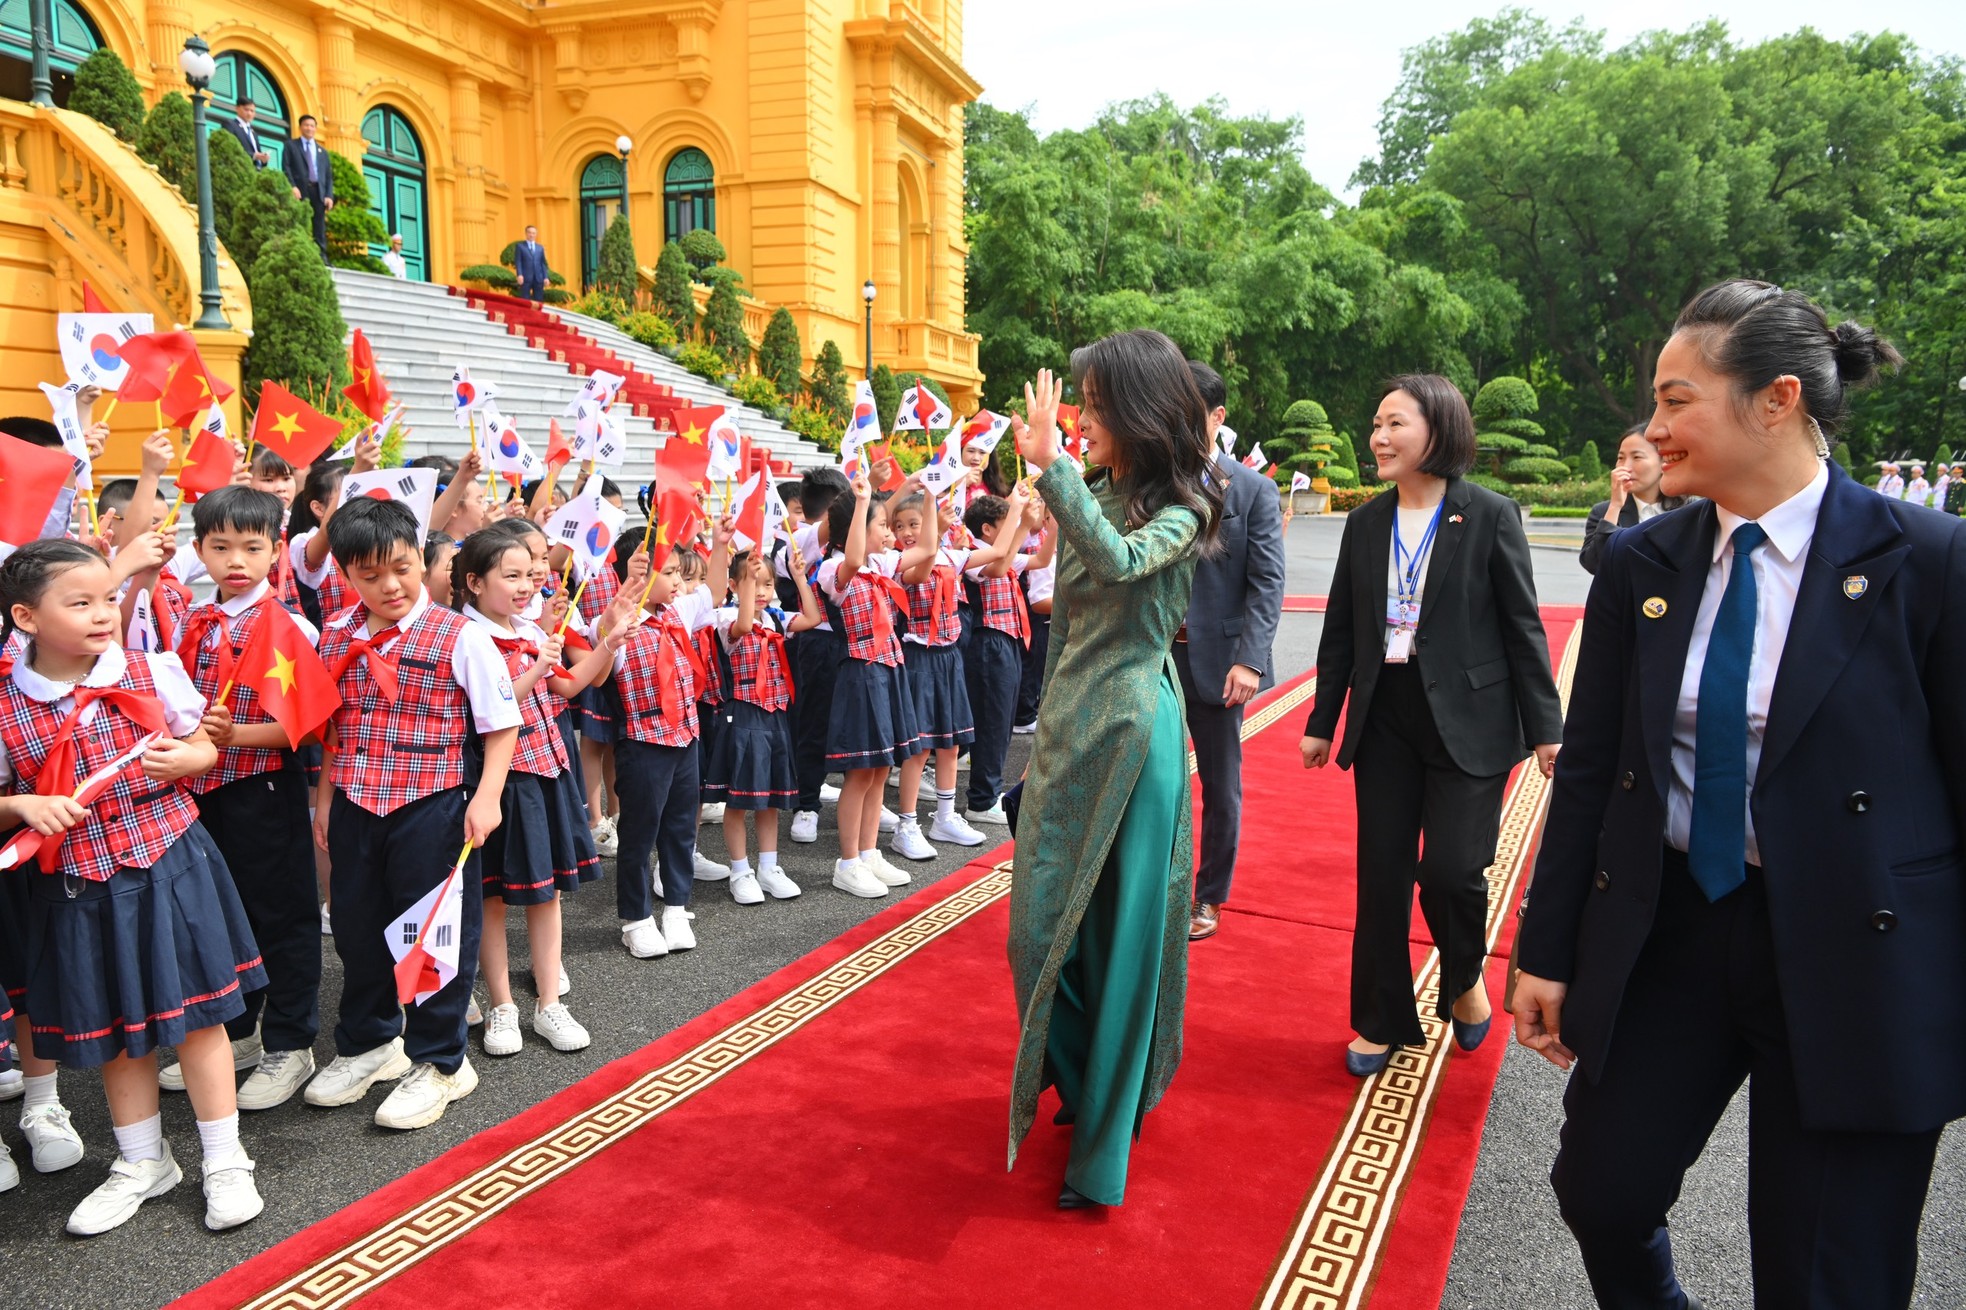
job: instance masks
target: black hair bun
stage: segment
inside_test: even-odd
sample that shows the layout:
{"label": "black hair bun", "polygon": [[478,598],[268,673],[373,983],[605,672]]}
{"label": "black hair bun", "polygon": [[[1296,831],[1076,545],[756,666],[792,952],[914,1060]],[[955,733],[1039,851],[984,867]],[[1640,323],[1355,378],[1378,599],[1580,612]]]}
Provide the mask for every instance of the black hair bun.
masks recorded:
{"label": "black hair bun", "polygon": [[1835,361],[1839,377],[1846,386],[1860,386],[1875,380],[1881,366],[1896,367],[1904,362],[1899,352],[1871,329],[1855,322],[1847,320],[1836,325],[1831,331]]}

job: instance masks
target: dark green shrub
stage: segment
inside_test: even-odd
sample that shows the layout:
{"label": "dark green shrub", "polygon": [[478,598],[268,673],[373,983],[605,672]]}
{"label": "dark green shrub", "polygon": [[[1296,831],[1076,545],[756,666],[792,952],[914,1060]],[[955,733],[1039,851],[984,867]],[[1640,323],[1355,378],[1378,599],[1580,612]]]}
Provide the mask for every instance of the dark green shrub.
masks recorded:
{"label": "dark green shrub", "polygon": [[1575,469],[1576,476],[1585,481],[1595,481],[1604,476],[1605,471],[1595,440],[1586,440],[1579,452]]}
{"label": "dark green shrub", "polygon": [[703,229],[695,229],[678,238],[676,244],[681,248],[680,252],[699,276],[728,257],[726,248],[713,232]]}
{"label": "dark green shrub", "polygon": [[230,224],[222,231],[226,246],[239,268],[249,279],[261,249],[269,241],[288,232],[299,231],[311,238],[311,218],[305,203],[292,197],[292,187],[278,170],[256,170],[250,185],[234,204]]}
{"label": "dark green shrub", "polygon": [[781,305],[773,313],[757,350],[759,373],[772,381],[781,396],[795,396],[800,390],[802,373],[801,344],[796,324],[789,310]]}
{"label": "dark green shrub", "polygon": [[222,239],[230,232],[237,205],[252,187],[257,170],[243,147],[228,132],[217,132],[210,135],[209,152],[215,230]]}
{"label": "dark green shrub", "polygon": [[346,331],[333,281],[309,232],[296,228],[274,235],[261,246],[246,278],[254,312],[254,332],[242,365],[249,400],[256,404],[261,382],[273,379],[302,394],[327,395],[346,383],[346,357],[343,342]]}
{"label": "dark green shrub", "polygon": [[730,372],[741,373],[748,367],[753,348],[744,327],[742,305],[734,280],[720,280],[715,286],[706,305],[703,321],[703,335],[706,344],[724,359]]}
{"label": "dark green shrub", "polygon": [[870,379],[879,416],[881,433],[891,433],[894,429],[894,422],[898,412],[902,388],[889,367],[883,363],[874,369]]}
{"label": "dark green shrub", "polygon": [[163,96],[145,117],[137,135],[136,148],[139,156],[156,168],[164,180],[174,185],[187,200],[195,204],[196,194],[194,143],[192,133],[192,110],[189,100],[181,93],[173,91]]}
{"label": "dark green shrub", "polygon": [[626,214],[617,214],[602,238],[594,289],[613,295],[627,304],[633,304],[637,295],[638,273],[631,226]]}
{"label": "dark green shrub", "polygon": [[112,48],[102,47],[94,51],[77,67],[67,109],[96,119],[126,142],[135,143],[145,119],[145,103],[141,87],[134,75]]}
{"label": "dark green shrub", "polygon": [[696,311],[691,281],[690,267],[678,241],[666,242],[657,260],[654,289],[655,311],[668,320],[674,328],[678,339],[686,339],[694,335],[696,323]]}
{"label": "dark green shrub", "polygon": [[822,346],[816,358],[814,372],[809,390],[815,408],[822,412],[836,425],[843,425],[847,419],[851,402],[845,367],[840,349],[835,341],[828,339]]}
{"label": "dark green shrub", "polygon": [[335,193],[335,206],[325,215],[329,262],[332,266],[385,275],[390,270],[371,252],[370,245],[387,246],[389,235],[381,219],[371,211],[372,196],[363,171],[357,164],[340,154],[330,150],[329,155]]}

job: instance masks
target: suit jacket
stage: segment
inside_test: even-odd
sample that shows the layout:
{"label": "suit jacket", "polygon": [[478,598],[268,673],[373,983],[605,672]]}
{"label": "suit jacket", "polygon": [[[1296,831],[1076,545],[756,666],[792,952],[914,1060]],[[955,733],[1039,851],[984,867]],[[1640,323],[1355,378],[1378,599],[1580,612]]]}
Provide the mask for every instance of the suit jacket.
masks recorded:
{"label": "suit jacket", "polygon": [[[1546,634],[1539,615],[1528,544],[1516,502],[1461,479],[1448,481],[1441,522],[1427,565],[1414,653],[1438,730],[1455,765],[1472,776],[1504,774],[1528,754],[1531,745],[1560,741],[1563,713],[1551,673]],[[1317,696],[1305,735],[1331,739],[1349,692],[1350,707],[1335,758],[1341,769],[1351,765],[1382,669],[1391,539],[1398,497],[1392,489],[1349,515],[1343,534],[1319,646]]]}
{"label": "suit jacket", "polygon": [[[1598,570],[1605,545],[1617,530],[1639,524],[1639,503],[1636,497],[1628,496],[1615,524],[1607,522],[1609,501],[1598,502],[1589,513],[1579,559],[1586,571],[1595,574]],[[1673,511],[1698,498],[1661,496],[1658,501],[1663,512]]]}
{"label": "suit jacket", "polygon": [[[282,168],[291,185],[304,191],[308,185],[307,160],[304,151],[306,141],[297,137],[287,140],[282,155]],[[325,200],[334,199],[331,159],[325,146],[318,139],[313,143],[317,152],[316,173],[320,186],[320,199]]]}
{"label": "suit jacket", "polygon": [[1217,465],[1226,477],[1225,502],[1218,537],[1220,554],[1197,561],[1192,599],[1186,617],[1189,663],[1198,698],[1218,706],[1229,668],[1239,663],[1258,671],[1264,690],[1274,685],[1273,644],[1280,619],[1285,583],[1282,519],[1275,482],[1227,456],[1218,456]]}
{"label": "suit jacket", "polygon": [[521,283],[535,283],[543,285],[547,279],[547,264],[543,246],[535,242],[528,251],[527,242],[521,241],[514,245],[515,275]]}
{"label": "suit jacket", "polygon": [[[1958,1012],[1966,991],[1966,869],[1959,850],[1966,792],[1966,523],[1872,494],[1832,465],[1774,689],[1750,807],[1759,846],[1779,981],[1804,1125],[1821,1130],[1913,1132],[1930,1130],[1966,1112],[1966,1031]],[[1568,720],[1518,958],[1524,972],[1569,983],[1560,1036],[1593,1080],[1602,1072],[1628,978],[1650,932],[1660,887],[1674,717],[1693,626],[1710,569],[1718,516],[1710,503],[1653,519],[1612,539],[1588,603]],[[1666,608],[1654,619],[1642,607],[1657,600]]]}
{"label": "suit jacket", "polygon": [[244,149],[256,168],[260,165],[254,157],[264,149],[251,129],[235,117],[223,123],[223,129],[235,138]]}

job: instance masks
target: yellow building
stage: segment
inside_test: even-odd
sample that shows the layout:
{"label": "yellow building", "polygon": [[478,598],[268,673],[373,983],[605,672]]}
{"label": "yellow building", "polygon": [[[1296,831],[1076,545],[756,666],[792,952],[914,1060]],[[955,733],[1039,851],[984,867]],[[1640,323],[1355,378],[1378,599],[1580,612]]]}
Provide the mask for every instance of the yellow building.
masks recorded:
{"label": "yellow building", "polygon": [[[186,36],[201,33],[219,60],[211,119],[222,123],[240,98],[252,98],[271,156],[303,112],[316,116],[324,143],[362,164],[384,225],[403,236],[412,276],[454,283],[462,267],[489,262],[530,223],[538,226],[553,267],[576,285],[591,268],[601,229],[623,200],[623,162],[616,143],[626,137],[625,193],[641,263],[652,268],[663,241],[699,225],[716,231],[750,295],[793,311],[808,360],[830,338],[856,371],[863,360],[862,282],[874,281],[873,361],[942,380],[960,407],[978,399],[977,339],[964,331],[963,106],[981,91],[961,66],[962,0],[147,0],[51,0],[58,103],[74,66],[94,47],[108,45],[133,69],[151,101],[184,84],[176,62]],[[79,308],[81,279],[125,293],[124,307],[187,323],[196,314],[196,231],[189,207],[94,124],[30,109],[26,98],[29,0],[0,0],[0,396],[0,413],[41,413],[36,381],[57,379],[53,313]],[[225,266],[227,312],[237,327],[250,326],[242,279]],[[206,354],[234,361],[243,339],[211,342]]]}

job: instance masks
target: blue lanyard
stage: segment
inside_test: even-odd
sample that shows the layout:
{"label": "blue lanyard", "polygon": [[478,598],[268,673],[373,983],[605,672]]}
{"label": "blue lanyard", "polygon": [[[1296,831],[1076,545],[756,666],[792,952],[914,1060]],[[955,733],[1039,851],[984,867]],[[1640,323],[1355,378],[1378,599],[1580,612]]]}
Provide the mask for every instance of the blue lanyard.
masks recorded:
{"label": "blue lanyard", "polygon": [[1396,510],[1394,528],[1395,565],[1403,581],[1398,598],[1404,603],[1411,603],[1415,600],[1421,571],[1436,535],[1445,503],[1443,496],[1415,553],[1408,554],[1401,538],[1398,515]]}

